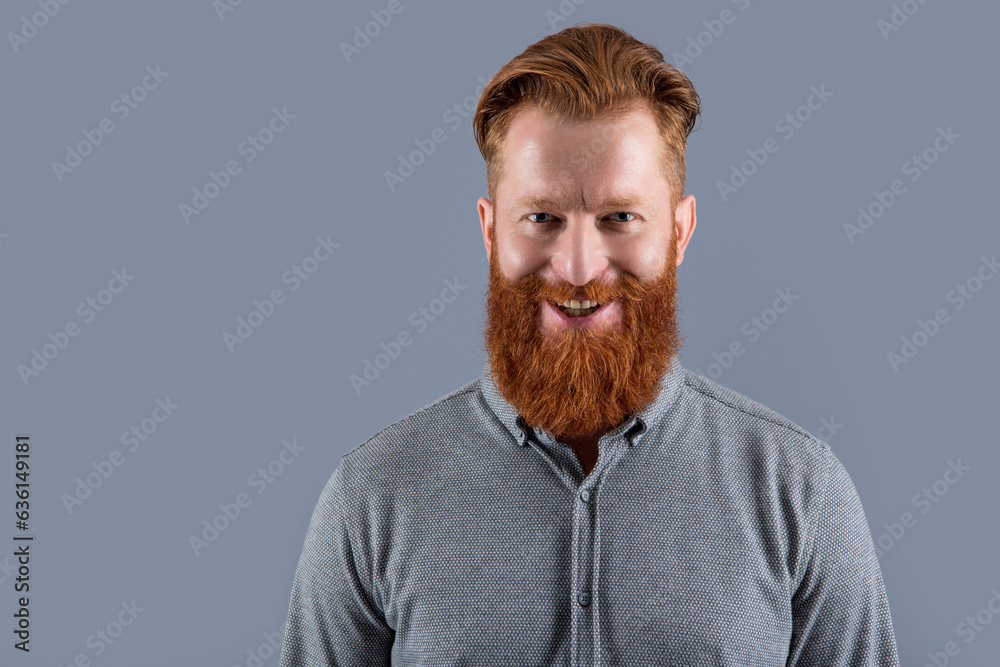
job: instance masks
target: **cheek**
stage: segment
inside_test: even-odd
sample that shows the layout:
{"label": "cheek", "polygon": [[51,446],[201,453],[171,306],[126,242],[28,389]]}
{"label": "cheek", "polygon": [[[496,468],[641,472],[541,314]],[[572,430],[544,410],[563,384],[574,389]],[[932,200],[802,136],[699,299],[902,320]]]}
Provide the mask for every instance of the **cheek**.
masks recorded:
{"label": "cheek", "polygon": [[663,274],[666,257],[661,255],[656,255],[645,262],[637,269],[636,274],[643,282],[650,283],[654,282]]}
{"label": "cheek", "polygon": [[665,235],[656,239],[655,242],[650,242],[645,248],[642,260],[643,264],[643,271],[647,280],[653,281],[659,278],[667,267],[668,260],[670,259],[670,245],[671,239],[669,235]]}
{"label": "cheek", "polygon": [[526,275],[539,272],[543,269],[546,263],[546,254],[544,248],[538,243],[533,243],[524,239],[500,239],[498,248],[495,244],[494,248],[498,253],[497,257],[500,268],[503,273],[509,280],[514,281],[518,280]]}
{"label": "cheek", "polygon": [[612,259],[622,270],[632,274],[644,282],[652,282],[662,274],[667,257],[665,247],[657,244],[655,240],[648,239],[634,243],[630,243],[618,249]]}
{"label": "cheek", "polygon": [[[662,275],[667,258],[666,239],[645,237],[609,241],[605,246],[603,252],[614,267],[634,275],[644,282],[652,282]],[[497,240],[492,249],[497,253],[497,258],[500,269],[509,280],[515,281],[529,274],[542,273],[552,260],[550,247],[541,240],[519,237],[512,235]]]}

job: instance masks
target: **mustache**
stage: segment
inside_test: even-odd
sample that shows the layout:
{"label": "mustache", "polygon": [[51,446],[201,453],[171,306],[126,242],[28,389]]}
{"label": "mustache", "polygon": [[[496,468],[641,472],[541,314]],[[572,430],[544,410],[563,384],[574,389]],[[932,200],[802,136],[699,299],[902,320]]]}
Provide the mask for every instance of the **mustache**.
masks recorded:
{"label": "mustache", "polygon": [[595,284],[590,286],[578,287],[569,282],[554,285],[547,283],[536,275],[530,274],[514,282],[500,278],[507,288],[525,300],[536,302],[548,301],[553,302],[563,302],[573,299],[580,301],[588,300],[602,304],[612,301],[640,301],[656,290],[656,283],[645,283],[630,275],[624,276],[613,284]]}

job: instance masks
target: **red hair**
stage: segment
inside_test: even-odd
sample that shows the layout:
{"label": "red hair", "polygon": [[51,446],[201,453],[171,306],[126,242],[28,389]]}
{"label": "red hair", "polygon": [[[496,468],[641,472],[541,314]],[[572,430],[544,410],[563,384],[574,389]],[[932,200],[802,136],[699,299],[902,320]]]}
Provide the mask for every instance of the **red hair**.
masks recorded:
{"label": "red hair", "polygon": [[521,105],[534,105],[562,120],[614,119],[634,108],[636,103],[645,104],[653,114],[663,140],[662,163],[675,205],[685,191],[685,154],[687,139],[700,112],[700,100],[687,76],[665,61],[660,50],[636,39],[618,27],[606,24],[578,24],[546,37],[528,47],[499,70],[482,92],[473,121],[474,136],[487,165],[487,180],[490,200],[496,205],[496,187],[504,173],[502,155],[505,137],[516,112]]}

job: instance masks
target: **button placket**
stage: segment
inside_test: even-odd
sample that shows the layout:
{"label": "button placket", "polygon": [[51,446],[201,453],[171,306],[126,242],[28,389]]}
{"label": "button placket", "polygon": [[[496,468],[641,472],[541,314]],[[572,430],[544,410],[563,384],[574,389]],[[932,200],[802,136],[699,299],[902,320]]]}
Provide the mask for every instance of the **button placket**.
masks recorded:
{"label": "button placket", "polygon": [[574,602],[574,661],[587,660],[583,657],[592,655],[593,647],[593,625],[596,621],[592,604],[592,590],[594,583],[594,544],[595,506],[592,501],[603,465],[600,461],[595,468],[596,476],[588,478],[587,488],[577,490],[574,512],[576,548],[574,549],[577,557],[573,596]]}

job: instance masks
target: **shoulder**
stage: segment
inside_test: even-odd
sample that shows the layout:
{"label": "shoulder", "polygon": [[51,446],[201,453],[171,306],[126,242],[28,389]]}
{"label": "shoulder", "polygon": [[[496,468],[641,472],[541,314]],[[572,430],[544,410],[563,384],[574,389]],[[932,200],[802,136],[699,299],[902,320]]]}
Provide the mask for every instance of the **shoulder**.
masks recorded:
{"label": "shoulder", "polygon": [[829,444],[782,414],[748,397],[685,368],[685,375],[680,407],[685,420],[694,420],[700,434],[716,445],[744,455],[748,458],[776,458],[795,468],[823,477],[829,474],[832,454]]}
{"label": "shoulder", "polygon": [[380,430],[345,454],[338,467],[342,476],[351,478],[360,483],[376,481],[386,482],[403,473],[409,474],[416,468],[426,468],[434,465],[436,457],[450,452],[473,436],[482,424],[483,404],[481,398],[479,379],[477,378],[402,418]]}
{"label": "shoulder", "polygon": [[[715,457],[723,479],[743,489],[747,511],[757,513],[760,507],[771,507],[770,514],[782,517],[789,534],[798,535],[792,548],[795,563],[800,563],[811,544],[819,524],[823,506],[846,507],[853,491],[849,475],[827,443],[787,417],[735,391],[690,371],[686,371],[682,400],[683,419],[693,440],[701,439],[693,447]],[[793,572],[801,573],[797,564]]]}

